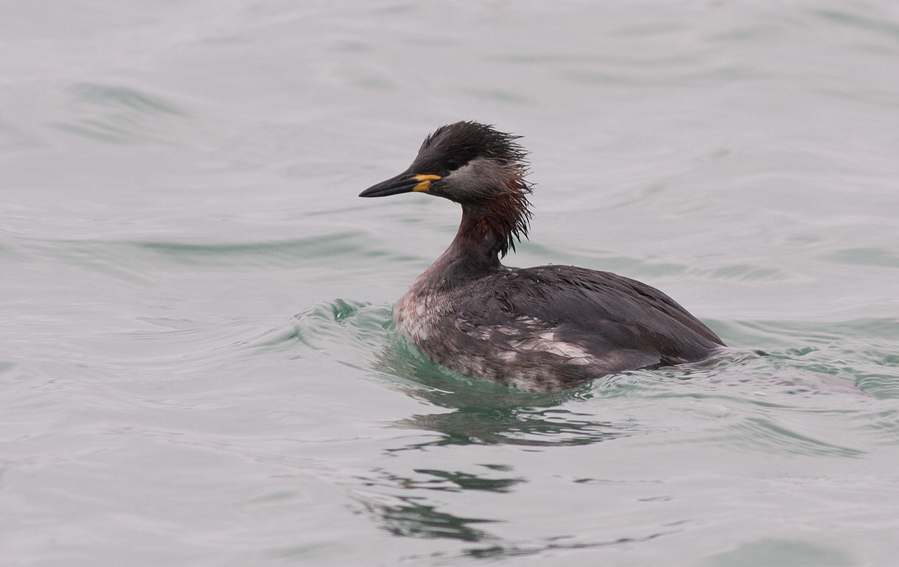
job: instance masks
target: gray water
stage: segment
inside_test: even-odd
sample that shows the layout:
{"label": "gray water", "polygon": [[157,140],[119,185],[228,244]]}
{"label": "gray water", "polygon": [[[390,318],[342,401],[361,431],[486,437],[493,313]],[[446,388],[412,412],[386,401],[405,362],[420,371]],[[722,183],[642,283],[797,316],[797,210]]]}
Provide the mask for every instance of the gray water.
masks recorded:
{"label": "gray water", "polygon": [[[0,4],[0,551],[3,565],[118,566],[373,565],[858,566],[899,566],[899,7],[892,1],[411,2],[9,0]],[[460,214],[454,204],[420,195],[358,200],[359,191],[406,168],[424,136],[438,126],[461,119],[477,119],[523,136],[536,186],[531,239],[505,260],[508,265],[571,264],[617,272],[660,288],[710,325],[735,351],[703,365],[612,375],[573,391],[535,396],[480,382],[432,366],[391,326],[390,306],[452,239]]]}

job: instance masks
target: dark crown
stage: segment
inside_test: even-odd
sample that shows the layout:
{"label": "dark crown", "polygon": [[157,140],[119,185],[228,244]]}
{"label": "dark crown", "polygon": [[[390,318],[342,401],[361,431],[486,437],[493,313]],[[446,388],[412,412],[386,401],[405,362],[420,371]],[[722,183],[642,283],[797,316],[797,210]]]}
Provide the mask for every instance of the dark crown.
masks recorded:
{"label": "dark crown", "polygon": [[440,127],[427,137],[422,144],[413,167],[420,171],[430,171],[437,174],[445,175],[477,158],[491,159],[503,165],[516,164],[526,167],[527,152],[515,141],[521,137],[497,131],[492,126],[470,121],[462,121]]}

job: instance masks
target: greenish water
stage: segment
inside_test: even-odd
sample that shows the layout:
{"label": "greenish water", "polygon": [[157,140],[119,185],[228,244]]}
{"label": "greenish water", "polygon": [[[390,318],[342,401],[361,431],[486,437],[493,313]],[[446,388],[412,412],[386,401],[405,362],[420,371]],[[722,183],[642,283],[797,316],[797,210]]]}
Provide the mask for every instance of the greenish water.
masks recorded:
{"label": "greenish water", "polygon": [[[899,12],[891,2],[581,2],[308,3],[192,0],[153,3],[80,1],[65,3],[10,1],[0,8],[0,427],[0,554],[8,565],[452,565],[893,566],[899,561]],[[712,327],[734,349],[702,365],[608,376],[576,390],[541,395],[518,392],[435,368],[391,325],[391,305],[452,239],[460,215],[453,204],[417,194],[373,201],[356,198],[361,190],[406,168],[427,132],[457,119],[478,119],[524,136],[536,184],[531,239],[505,260],[509,265],[572,264],[617,272],[661,288]]]}

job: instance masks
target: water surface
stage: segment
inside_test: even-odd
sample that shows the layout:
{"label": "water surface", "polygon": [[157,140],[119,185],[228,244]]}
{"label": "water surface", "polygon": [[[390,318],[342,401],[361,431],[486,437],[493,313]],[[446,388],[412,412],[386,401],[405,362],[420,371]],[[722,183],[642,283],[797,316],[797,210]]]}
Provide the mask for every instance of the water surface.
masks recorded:
{"label": "water surface", "polygon": [[[66,3],[9,1],[0,12],[0,310],[0,553],[10,565],[511,565],[888,566],[899,562],[899,114],[899,12],[891,2],[532,2],[354,3],[191,0],[153,3],[80,0]],[[735,351],[701,365],[612,375],[578,389],[550,394],[527,394],[470,379],[431,365],[392,327],[391,305],[452,239],[460,215],[453,204],[417,194],[374,201],[355,198],[361,190],[406,168],[427,132],[459,119],[478,119],[524,136],[536,185],[531,239],[505,260],[509,265],[573,264],[620,273],[661,288],[710,325]]]}

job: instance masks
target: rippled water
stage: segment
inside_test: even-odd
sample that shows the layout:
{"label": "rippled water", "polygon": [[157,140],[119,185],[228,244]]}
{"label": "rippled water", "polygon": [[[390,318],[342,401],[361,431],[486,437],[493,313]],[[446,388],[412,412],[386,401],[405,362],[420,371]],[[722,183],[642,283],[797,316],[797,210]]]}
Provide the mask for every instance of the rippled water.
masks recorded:
{"label": "rippled water", "polygon": [[[899,13],[893,2],[538,2],[345,3],[232,0],[21,2],[0,5],[0,307],[0,554],[9,565],[464,565],[487,561],[518,565],[846,566],[899,564]],[[719,358],[689,367],[622,373],[564,393],[527,394],[460,376],[430,365],[391,325],[391,304],[450,241],[460,214],[451,203],[414,194],[369,202],[357,192],[406,168],[425,133],[459,119],[478,119],[524,136],[536,184],[531,238],[507,264],[573,264],[618,272],[661,288],[710,325],[734,350]]]}

